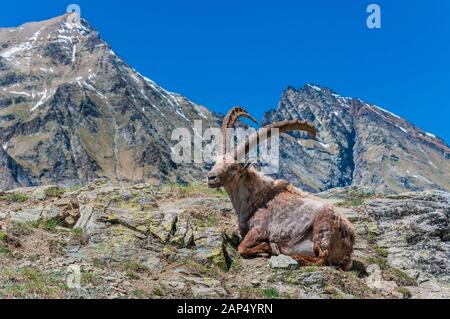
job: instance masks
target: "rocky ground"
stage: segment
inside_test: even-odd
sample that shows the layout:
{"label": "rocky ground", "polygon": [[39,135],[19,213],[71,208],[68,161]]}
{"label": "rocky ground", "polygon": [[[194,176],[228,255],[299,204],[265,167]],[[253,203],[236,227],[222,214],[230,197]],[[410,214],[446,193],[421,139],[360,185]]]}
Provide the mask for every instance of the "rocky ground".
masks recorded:
{"label": "rocky ground", "polygon": [[[67,190],[52,186],[18,189],[0,194],[0,298],[285,298],[450,298],[449,253],[449,233],[450,195],[443,192],[410,193],[396,196],[379,196],[365,189],[350,188],[337,189],[320,194],[323,199],[339,206],[342,211],[354,224],[357,234],[354,270],[346,272],[329,267],[300,267],[284,256],[246,260],[237,255],[235,248],[239,240],[234,212],[225,194],[207,189],[201,185],[181,186],[175,184],[158,187],[139,185],[128,187],[113,186],[104,181],[98,180],[83,188]],[[80,286],[76,286],[78,269],[80,273]]]}

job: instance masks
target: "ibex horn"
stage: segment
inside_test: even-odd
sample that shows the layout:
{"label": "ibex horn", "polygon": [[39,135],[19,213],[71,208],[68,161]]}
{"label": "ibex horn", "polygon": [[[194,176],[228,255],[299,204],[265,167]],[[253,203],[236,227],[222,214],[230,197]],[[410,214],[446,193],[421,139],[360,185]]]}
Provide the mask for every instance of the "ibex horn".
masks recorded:
{"label": "ibex horn", "polygon": [[286,120],[268,125],[250,136],[249,137],[244,144],[238,147],[235,158],[238,159],[245,157],[248,153],[250,151],[250,147],[257,144],[262,142],[267,139],[272,139],[272,129],[278,129],[280,133],[286,133],[292,131],[304,131],[310,133],[314,137],[316,136],[317,132],[315,127],[311,124],[305,121],[301,121],[297,119],[295,120]]}
{"label": "ibex horn", "polygon": [[223,141],[222,154],[225,154],[228,149],[228,145],[230,138],[230,136],[228,136],[229,130],[227,129],[233,128],[240,117],[246,117],[254,122],[258,125],[259,125],[258,121],[247,112],[247,111],[240,107],[236,107],[231,110],[228,113],[225,117],[222,124],[222,129]]}

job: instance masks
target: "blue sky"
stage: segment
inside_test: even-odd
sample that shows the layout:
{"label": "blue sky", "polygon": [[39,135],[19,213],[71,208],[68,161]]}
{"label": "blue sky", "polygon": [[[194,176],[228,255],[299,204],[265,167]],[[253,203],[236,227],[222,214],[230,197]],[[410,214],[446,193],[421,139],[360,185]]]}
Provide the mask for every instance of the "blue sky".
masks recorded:
{"label": "blue sky", "polygon": [[[106,1],[98,0],[66,1],[62,0],[2,1],[0,11],[0,26],[14,26],[26,22],[46,19],[64,13],[68,4],[75,3],[81,6],[81,13],[129,64],[167,89],[181,94],[216,111],[224,112],[233,105],[242,105],[260,118],[266,109],[276,106],[284,89],[289,85],[299,87],[309,82],[329,87],[343,95],[358,97],[381,106],[403,117],[419,127],[450,141],[450,0],[370,0],[195,0]],[[366,6],[375,2],[382,7],[382,29],[372,31],[366,27]]]}

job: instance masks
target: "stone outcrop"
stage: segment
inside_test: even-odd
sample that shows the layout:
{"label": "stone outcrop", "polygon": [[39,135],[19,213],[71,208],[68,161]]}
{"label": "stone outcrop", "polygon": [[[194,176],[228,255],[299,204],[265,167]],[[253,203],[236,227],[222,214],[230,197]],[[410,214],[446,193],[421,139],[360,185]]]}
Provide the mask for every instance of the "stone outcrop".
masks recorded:
{"label": "stone outcrop", "polygon": [[[105,180],[96,180],[83,188],[65,190],[55,187],[22,188],[3,193],[0,198],[0,297],[13,298],[23,297],[94,298],[253,298],[449,298],[449,220],[450,202],[448,193],[435,191],[431,192],[407,193],[393,196],[380,195],[366,188],[345,188],[332,190],[319,194],[324,200],[338,206],[354,225],[357,234],[353,268],[349,273],[330,267],[300,267],[286,255],[246,260],[238,256],[236,248],[240,240],[237,229],[237,221],[229,200],[224,193],[210,190],[200,184],[184,186],[170,184],[159,187],[142,184],[129,187],[116,186]],[[65,284],[69,272],[75,268],[80,270],[81,287],[68,289]]]}

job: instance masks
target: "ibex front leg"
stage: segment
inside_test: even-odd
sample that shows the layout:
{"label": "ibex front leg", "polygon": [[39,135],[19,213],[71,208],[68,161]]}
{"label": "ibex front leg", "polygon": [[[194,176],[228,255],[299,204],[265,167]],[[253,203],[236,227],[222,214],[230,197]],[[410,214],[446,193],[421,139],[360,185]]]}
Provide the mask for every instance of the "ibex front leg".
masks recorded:
{"label": "ibex front leg", "polygon": [[258,257],[264,254],[271,254],[272,252],[270,245],[266,240],[268,240],[261,236],[259,231],[252,229],[247,234],[243,240],[238,247],[238,251],[241,256],[245,258],[249,258]]}

